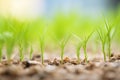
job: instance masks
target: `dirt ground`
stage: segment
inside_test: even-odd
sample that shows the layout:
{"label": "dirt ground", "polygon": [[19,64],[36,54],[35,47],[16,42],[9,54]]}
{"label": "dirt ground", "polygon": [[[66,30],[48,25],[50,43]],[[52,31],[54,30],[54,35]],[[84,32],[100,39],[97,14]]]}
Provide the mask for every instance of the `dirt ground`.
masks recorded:
{"label": "dirt ground", "polygon": [[64,62],[65,63],[61,64],[59,59],[57,58],[52,59],[54,60],[47,60],[49,59],[44,60],[44,65],[42,65],[40,59],[41,61],[41,56],[39,55],[34,55],[32,60],[26,60],[22,62],[15,60],[7,61],[3,59],[3,60],[0,64],[0,80],[120,80],[120,55],[112,55],[110,60],[106,62],[98,58],[94,58],[94,59],[88,61],[88,63],[85,63],[84,59],[79,62],[74,58],[70,59],[72,58],[65,57]]}

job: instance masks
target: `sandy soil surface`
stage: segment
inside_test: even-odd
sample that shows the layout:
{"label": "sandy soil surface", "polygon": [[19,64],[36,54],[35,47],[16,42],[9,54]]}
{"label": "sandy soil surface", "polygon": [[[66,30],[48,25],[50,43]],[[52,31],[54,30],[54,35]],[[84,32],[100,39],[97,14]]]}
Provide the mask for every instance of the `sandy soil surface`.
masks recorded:
{"label": "sandy soil surface", "polygon": [[10,61],[3,60],[0,64],[0,80],[120,80],[120,55],[112,55],[110,60],[106,62],[105,62],[100,58],[94,58],[88,61],[86,64],[83,58],[79,63],[76,58],[72,58],[66,57],[65,56],[64,61],[62,65],[60,61],[58,58],[50,59],[45,59],[44,62],[45,62],[43,66],[41,63],[41,56],[39,55],[34,55],[32,60],[26,60],[22,62],[19,62],[21,61],[15,59]]}

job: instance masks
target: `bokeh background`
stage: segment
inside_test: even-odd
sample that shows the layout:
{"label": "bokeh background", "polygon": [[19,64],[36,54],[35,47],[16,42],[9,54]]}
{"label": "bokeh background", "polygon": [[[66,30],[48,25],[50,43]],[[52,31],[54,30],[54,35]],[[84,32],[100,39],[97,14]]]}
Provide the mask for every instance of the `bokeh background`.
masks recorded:
{"label": "bokeh background", "polygon": [[[101,28],[104,27],[105,23],[104,22],[104,18],[106,18],[108,22],[109,25],[115,26],[117,27],[116,32],[115,36],[114,34],[113,44],[119,46],[120,40],[119,36],[120,34],[120,30],[119,32],[120,26],[120,0],[0,0],[0,42],[5,44],[1,46],[11,47],[12,45],[12,50],[22,39],[22,42],[26,48],[31,44],[37,44],[39,47],[39,37],[45,33],[44,37],[47,39],[45,40],[46,46],[46,50],[53,48],[54,51],[55,47],[53,47],[53,43],[55,45],[60,41],[67,35],[72,34],[74,34],[82,38],[86,35],[89,35],[92,31],[96,31],[97,28],[101,26]],[[99,42],[98,41],[98,36],[96,32],[93,35],[89,45],[94,45],[90,48],[97,49],[96,46]],[[70,44],[74,45],[74,42],[76,42],[76,38],[72,38],[69,43]],[[115,47],[114,49],[120,49]],[[105,17],[102,16],[104,15]]]}
{"label": "bokeh background", "polygon": [[105,13],[109,13],[111,11],[115,11],[115,14],[117,10],[118,10],[120,2],[119,0],[0,0],[0,11],[2,15],[11,15],[19,17],[24,16],[24,17],[28,17],[45,16],[52,16],[56,13],[58,12],[62,12],[66,14],[68,14],[72,11],[75,11],[81,14],[82,15],[89,16],[93,16],[91,17],[97,16],[97,17],[104,12]]}

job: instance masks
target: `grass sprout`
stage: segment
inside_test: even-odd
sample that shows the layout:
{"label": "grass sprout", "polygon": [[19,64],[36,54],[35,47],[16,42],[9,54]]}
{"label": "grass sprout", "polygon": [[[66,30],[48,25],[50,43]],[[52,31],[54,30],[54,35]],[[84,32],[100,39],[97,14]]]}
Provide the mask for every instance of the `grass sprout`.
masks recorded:
{"label": "grass sprout", "polygon": [[77,47],[76,53],[78,61],[79,63],[80,59],[80,50],[82,47],[82,43],[80,42]]}
{"label": "grass sprout", "polygon": [[80,50],[82,47],[84,51],[85,61],[85,62],[89,62],[88,61],[87,57],[88,59],[87,52],[87,45],[88,41],[92,35],[93,33],[92,31],[92,33],[83,39],[83,40],[78,36],[74,34],[72,35],[75,37],[79,40],[79,42],[76,48],[76,55],[79,62],[80,60]]}
{"label": "grass sprout", "polygon": [[30,53],[29,58],[32,59],[33,53],[33,47],[31,45],[30,49]]}
{"label": "grass sprout", "polygon": [[20,61],[23,61],[24,57],[23,50],[23,46],[21,41],[19,44],[19,49]]}
{"label": "grass sprout", "polygon": [[106,33],[104,32],[103,31],[100,27],[97,31],[98,34],[102,45],[102,50],[104,57],[104,61],[106,61],[106,54],[105,50],[106,38]]}
{"label": "grass sprout", "polygon": [[107,37],[108,49],[108,56],[110,60],[111,54],[111,47],[112,39],[115,33],[115,29],[117,29],[113,26],[110,26],[107,21],[106,19],[105,22],[105,26],[107,34],[106,37]]}
{"label": "grass sprout", "polygon": [[45,44],[45,40],[44,42],[45,38],[44,40],[44,35],[40,37],[40,44],[41,54],[42,64],[44,64],[44,54]]}
{"label": "grass sprout", "polygon": [[2,50],[4,43],[4,38],[2,34],[0,34],[0,62],[2,59]]}
{"label": "grass sprout", "polygon": [[94,32],[90,33],[91,34],[86,37],[85,38],[82,43],[83,45],[84,54],[85,58],[85,62],[88,62],[87,49],[87,45],[88,41],[92,35],[93,33]]}
{"label": "grass sprout", "polygon": [[2,59],[2,45],[0,45],[0,62]]}
{"label": "grass sprout", "polygon": [[80,50],[82,47],[82,42],[79,36],[78,36],[74,34],[72,35],[79,40],[78,44],[76,48],[76,56],[79,63],[80,61]]}
{"label": "grass sprout", "polygon": [[60,45],[61,51],[61,63],[63,63],[64,51],[65,47],[69,40],[71,36],[72,35],[70,35],[66,37],[61,41]]}
{"label": "grass sprout", "polygon": [[12,55],[12,53],[14,46],[15,42],[15,38],[13,36],[12,32],[4,32],[3,35],[5,38],[6,47],[7,53],[7,59],[10,60]]}

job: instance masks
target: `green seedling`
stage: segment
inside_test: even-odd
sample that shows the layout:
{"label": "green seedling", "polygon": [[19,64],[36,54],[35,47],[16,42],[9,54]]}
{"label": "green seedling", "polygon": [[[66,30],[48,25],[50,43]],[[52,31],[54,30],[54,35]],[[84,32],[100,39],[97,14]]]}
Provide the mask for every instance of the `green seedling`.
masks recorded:
{"label": "green seedling", "polygon": [[80,59],[80,50],[82,47],[82,43],[80,42],[77,47],[76,53],[78,61],[79,63]]}
{"label": "green seedling", "polygon": [[3,35],[5,38],[6,47],[7,53],[7,59],[10,60],[12,55],[12,53],[14,46],[15,42],[15,38],[14,38],[12,33],[10,32],[4,32]]}
{"label": "green seedling", "polygon": [[32,59],[33,51],[33,47],[31,45],[30,52],[29,58]]}
{"label": "green seedling", "polygon": [[43,27],[45,28],[41,27],[40,32],[42,33],[39,33],[39,39],[40,45],[41,55],[41,59],[43,65],[44,63],[44,58],[45,46],[45,40],[47,29],[47,27]]}
{"label": "green seedling", "polygon": [[[18,42],[21,40],[26,41],[24,39],[26,38],[23,38],[23,35],[26,35],[24,34],[25,30],[23,30],[23,27],[26,27],[22,25],[24,24],[20,22],[18,22],[20,21],[12,18],[6,18],[5,20],[4,18],[3,32],[2,30],[4,37],[5,35],[5,41],[7,53],[7,57],[9,61],[11,58],[12,52],[14,48],[14,46],[17,42],[18,44],[16,45],[19,45],[19,50],[21,55],[22,53],[22,49],[21,44],[23,44]],[[24,56],[20,55],[20,58]]]}
{"label": "green seedling", "polygon": [[23,50],[23,46],[21,42],[19,44],[19,49],[20,61],[23,61],[24,57]]}
{"label": "green seedling", "polygon": [[80,61],[80,49],[83,47],[85,59],[85,62],[89,62],[88,61],[87,57],[88,59],[87,52],[87,45],[88,41],[92,35],[94,33],[92,32],[87,38],[86,36],[84,40],[81,40],[78,36],[74,34],[75,37],[79,39],[79,42],[76,48],[76,53],[78,61]]}
{"label": "green seedling", "polygon": [[65,47],[68,42],[70,38],[70,35],[68,36],[62,40],[60,44],[61,52],[61,63],[63,63],[64,51]]}
{"label": "green seedling", "polygon": [[4,38],[2,34],[0,34],[0,62],[2,59],[2,50],[4,42]]}
{"label": "green seedling", "polygon": [[112,41],[111,43],[114,33],[115,35],[115,27],[109,25],[107,21],[105,19],[105,26],[107,34],[106,34],[108,46],[108,56],[110,60],[111,54],[111,45]]}
{"label": "green seedling", "polygon": [[44,36],[41,36],[40,39],[40,43],[41,55],[42,64],[44,64],[44,54],[45,44],[44,39],[45,41]]}
{"label": "green seedling", "polygon": [[79,40],[78,44],[76,48],[76,56],[79,63],[80,61],[80,50],[82,47],[82,41],[81,40],[77,35],[73,34],[73,36]]}
{"label": "green seedling", "polygon": [[83,45],[84,54],[85,58],[85,62],[88,62],[87,49],[87,45],[88,41],[92,35],[94,33],[92,32],[89,36],[85,37],[85,38],[82,43]]}
{"label": "green seedling", "polygon": [[106,61],[106,54],[105,50],[106,38],[106,33],[104,32],[103,31],[101,28],[98,30],[97,31],[102,45],[102,50],[104,57],[104,61]]}
{"label": "green seedling", "polygon": [[0,43],[0,62],[2,59],[2,45]]}

